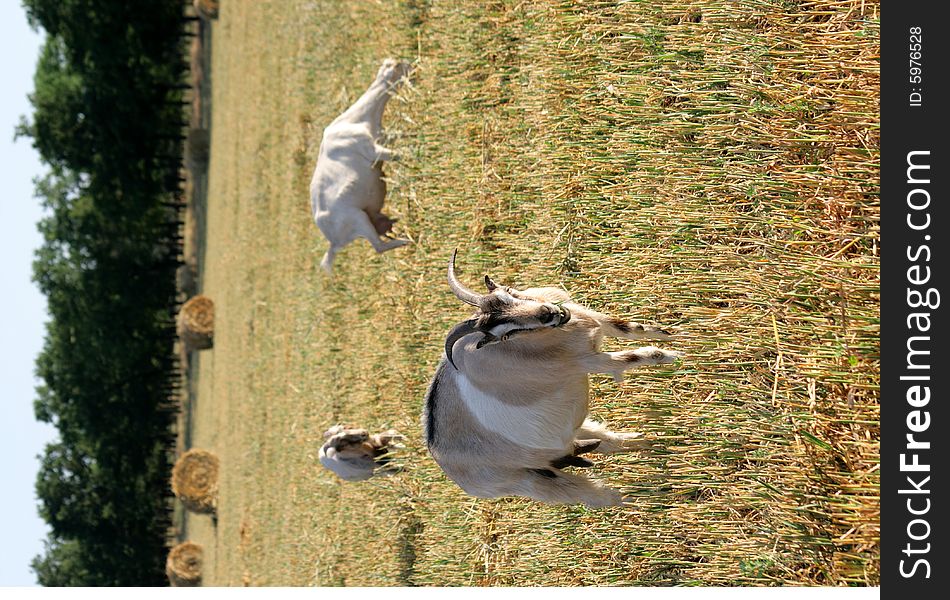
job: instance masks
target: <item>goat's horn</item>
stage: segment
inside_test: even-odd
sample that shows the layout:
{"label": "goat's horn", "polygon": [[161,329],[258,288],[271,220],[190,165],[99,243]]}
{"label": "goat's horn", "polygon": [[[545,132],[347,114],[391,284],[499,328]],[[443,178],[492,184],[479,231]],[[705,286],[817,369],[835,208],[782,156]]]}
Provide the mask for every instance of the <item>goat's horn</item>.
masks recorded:
{"label": "goat's horn", "polygon": [[469,319],[455,326],[449,333],[446,339],[445,346],[445,353],[448,360],[457,371],[458,369],[453,360],[452,354],[452,350],[456,342],[463,337],[471,333],[479,331],[475,326],[475,319]]}
{"label": "goat's horn", "polygon": [[457,253],[457,248],[453,253],[452,257],[448,266],[448,282],[451,289],[456,296],[465,303],[475,306],[479,306],[482,295],[473,292],[462,285],[455,276],[454,267],[455,260]]}

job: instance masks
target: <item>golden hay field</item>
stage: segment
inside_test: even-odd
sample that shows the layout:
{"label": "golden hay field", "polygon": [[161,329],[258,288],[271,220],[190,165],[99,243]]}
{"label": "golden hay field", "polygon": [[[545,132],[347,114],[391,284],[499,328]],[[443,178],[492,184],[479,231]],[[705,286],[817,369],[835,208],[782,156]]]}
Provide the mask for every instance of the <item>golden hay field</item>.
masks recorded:
{"label": "golden hay field", "polygon": [[[203,585],[876,585],[879,581],[879,147],[878,102],[879,2],[767,0],[669,2],[603,1],[292,0],[287,2],[224,2],[211,31],[211,157],[199,269],[200,291],[215,300],[215,348],[195,355],[187,440],[221,457],[217,523],[203,515],[188,515],[184,536],[204,546]],[[445,286],[445,263],[458,246],[460,278],[473,286],[484,272],[512,286],[558,284],[595,309],[690,332],[689,340],[666,345],[688,354],[676,369],[640,371],[617,385],[607,376],[592,376],[592,414],[618,430],[644,431],[659,440],[656,452],[596,458],[592,474],[638,498],[634,506],[603,509],[543,506],[524,499],[474,500],[446,479],[422,446],[418,420],[424,393],[449,328],[469,313]],[[342,251],[332,280],[317,267],[327,245],[310,220],[308,186],[324,126],[364,90],[387,55],[415,61],[415,81],[391,102],[384,121],[403,160],[389,167],[389,212],[415,244],[380,255],[361,240]],[[344,485],[316,462],[323,430],[338,421],[376,429],[395,428],[407,435],[402,474]]]}

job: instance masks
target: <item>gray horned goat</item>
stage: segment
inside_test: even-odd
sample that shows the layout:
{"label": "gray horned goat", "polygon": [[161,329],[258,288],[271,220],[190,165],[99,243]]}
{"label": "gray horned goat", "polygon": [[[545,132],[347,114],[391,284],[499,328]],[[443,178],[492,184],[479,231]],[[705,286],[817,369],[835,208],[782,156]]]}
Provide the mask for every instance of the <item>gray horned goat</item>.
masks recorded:
{"label": "gray horned goat", "polygon": [[622,504],[622,494],[580,474],[565,472],[565,467],[587,467],[593,465],[581,453],[612,453],[638,450],[648,446],[640,434],[611,432],[602,424],[588,418],[588,374],[607,373],[619,382],[626,370],[675,362],[682,353],[649,347],[613,352],[599,351],[604,336],[632,339],[671,339],[675,336],[662,329],[602,314],[572,302],[569,295],[559,288],[547,287],[518,290],[497,284],[486,275],[487,293],[481,294],[464,287],[454,275],[455,253],[448,266],[448,286],[460,300],[477,308],[477,312],[448,332],[443,355],[425,397],[422,424],[425,441],[433,458],[446,474],[466,492],[477,497],[524,496],[548,503],[582,503],[592,507]]}

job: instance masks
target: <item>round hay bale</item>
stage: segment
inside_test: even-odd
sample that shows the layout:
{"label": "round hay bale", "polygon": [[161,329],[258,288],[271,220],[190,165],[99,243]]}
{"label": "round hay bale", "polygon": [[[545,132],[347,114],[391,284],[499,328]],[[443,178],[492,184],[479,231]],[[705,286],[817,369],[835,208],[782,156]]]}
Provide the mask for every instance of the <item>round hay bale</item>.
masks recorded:
{"label": "round hay bale", "polygon": [[176,462],[172,471],[172,491],[181,501],[186,509],[199,513],[213,513],[216,507],[217,499],[219,460],[213,453],[198,449],[191,449],[183,454]]}
{"label": "round hay bale", "polygon": [[166,574],[172,587],[188,587],[200,585],[201,580],[201,573],[203,549],[201,545],[190,541],[176,545],[169,553],[166,562]]}
{"label": "round hay bale", "polygon": [[216,0],[194,0],[193,5],[198,16],[206,20],[217,19],[219,7],[218,6],[219,2]]}
{"label": "round hay bale", "polygon": [[214,315],[214,305],[211,299],[203,295],[197,295],[188,300],[183,306],[179,314],[179,331],[186,348],[190,350],[199,350],[213,347]]}

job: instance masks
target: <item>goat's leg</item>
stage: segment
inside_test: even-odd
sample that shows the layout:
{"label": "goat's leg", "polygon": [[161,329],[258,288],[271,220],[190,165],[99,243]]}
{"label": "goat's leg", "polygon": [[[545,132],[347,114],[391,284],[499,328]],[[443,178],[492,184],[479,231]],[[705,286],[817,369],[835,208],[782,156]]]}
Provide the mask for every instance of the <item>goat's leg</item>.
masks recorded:
{"label": "goat's leg", "polygon": [[381,145],[377,142],[373,141],[369,135],[363,135],[356,138],[358,143],[355,146],[357,152],[370,163],[377,166],[384,162],[396,160],[397,156],[394,151]]}
{"label": "goat's leg", "polygon": [[379,234],[376,229],[368,214],[361,210],[356,210],[352,217],[354,230],[358,236],[363,237],[368,240],[376,251],[380,253],[409,244],[409,240],[401,239],[381,239]]}
{"label": "goat's leg", "polygon": [[[374,140],[369,130],[351,135],[352,147],[357,154],[362,157],[369,163],[377,168],[381,168],[381,163],[396,160],[397,156],[394,151],[380,144]],[[378,176],[382,176],[381,169]]]}
{"label": "goat's leg", "polygon": [[646,325],[592,311],[588,314],[598,322],[602,333],[607,336],[633,340],[663,340],[674,339],[676,335],[664,329],[654,326]]}
{"label": "goat's leg", "polygon": [[572,504],[581,503],[591,507],[617,506],[622,504],[622,497],[620,493],[582,476],[564,472],[558,469],[527,469],[513,485],[510,493],[521,496],[526,496],[539,501],[554,504]]}
{"label": "goat's leg", "polygon": [[571,454],[565,455],[550,462],[550,466],[559,469],[571,466],[584,468],[593,466],[593,463],[580,455],[594,451],[601,443],[600,439],[587,438],[589,439],[574,439],[573,446]]}
{"label": "goat's leg", "polygon": [[624,371],[642,367],[674,363],[683,355],[681,352],[664,350],[650,346],[631,350],[612,352],[605,352],[589,354],[582,359],[582,365],[588,373],[604,373],[611,374],[617,382],[621,381]]}
{"label": "goat's leg", "polygon": [[393,161],[397,159],[397,155],[394,151],[383,146],[378,143],[374,143],[374,147],[375,161],[376,163],[380,162]]}
{"label": "goat's leg", "polygon": [[603,424],[587,418],[582,425],[575,432],[575,446],[582,441],[595,440],[600,442],[589,451],[602,454],[634,451],[647,449],[652,446],[651,442],[640,433],[616,433],[609,430]]}

